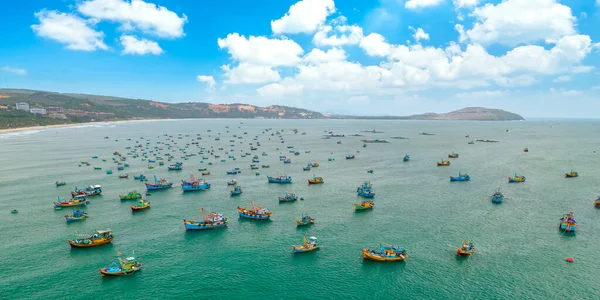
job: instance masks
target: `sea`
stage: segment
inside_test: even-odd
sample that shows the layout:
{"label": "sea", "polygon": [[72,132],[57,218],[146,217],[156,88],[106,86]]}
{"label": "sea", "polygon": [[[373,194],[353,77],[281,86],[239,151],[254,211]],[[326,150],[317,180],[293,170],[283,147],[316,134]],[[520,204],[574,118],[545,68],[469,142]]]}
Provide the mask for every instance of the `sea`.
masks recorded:
{"label": "sea", "polygon": [[[0,134],[0,299],[448,299],[600,299],[600,270],[597,257],[600,246],[600,210],[593,205],[600,192],[598,181],[600,177],[600,120],[540,120],[513,122],[357,120],[204,119],[95,124]],[[64,217],[71,209],[54,210],[52,202],[59,197],[68,198],[71,189],[101,184],[102,196],[89,197],[88,219],[67,224]],[[143,172],[152,182],[154,176],[174,182],[173,188],[144,196],[153,207],[133,214],[130,209],[131,201],[120,201],[118,195],[134,190],[145,192],[144,185],[132,177]],[[186,233],[182,219],[193,219],[201,209],[223,213],[230,221],[227,229]],[[125,256],[133,253],[143,264],[142,270],[129,276],[103,278],[97,269],[112,265],[118,252]],[[405,262],[385,263],[362,260],[361,248],[378,249],[381,243],[402,246],[409,256]],[[109,227],[116,237],[111,244],[88,249],[71,249],[67,241],[76,233],[89,233]],[[151,158],[169,153],[183,164],[183,171],[167,171],[168,162],[163,166],[126,155],[140,143]],[[376,191],[374,210],[356,213],[352,204],[360,202],[355,188],[368,180]],[[238,218],[237,207],[249,207],[251,201],[274,212],[271,221],[255,221]],[[183,193],[179,183],[192,173],[213,185],[208,191]],[[300,245],[305,234],[317,237],[321,250],[294,255],[291,245]],[[559,232],[559,218],[572,210],[579,225],[575,235]],[[477,250],[471,257],[457,257],[456,250],[466,239],[474,244]],[[226,182],[234,178],[243,188],[243,195],[231,198]],[[292,175],[293,184],[268,184],[266,176]],[[125,156],[130,167],[118,172],[113,159],[115,150]],[[295,220],[308,213],[317,220],[311,227],[296,227]],[[506,195],[503,204],[492,204],[490,197],[498,187]],[[278,197],[292,192],[304,200],[279,204]],[[445,168],[435,164],[454,152],[461,155]],[[509,184],[506,177],[516,174],[526,176],[526,183]],[[250,170],[253,154],[269,169]],[[449,182],[461,171],[471,176],[470,182]],[[324,177],[324,185],[308,185],[306,180],[315,176]],[[381,139],[389,142],[363,146],[363,139]],[[302,166],[318,160],[320,167],[304,172]],[[221,158],[202,159],[211,148]],[[225,171],[238,167],[242,170],[239,175],[227,175]],[[564,178],[571,169],[580,173],[578,178]],[[283,165],[278,156],[287,155],[293,163]],[[323,138],[330,132],[346,135],[338,138]],[[201,176],[198,168],[207,168],[212,175]],[[66,180],[67,186],[55,187],[55,181]],[[469,143],[473,138],[498,141]],[[129,179],[119,179],[120,172],[130,174]],[[258,142],[262,144],[254,152],[249,149]],[[403,163],[404,154],[409,154],[411,160]],[[344,159],[350,152],[356,159]]]}

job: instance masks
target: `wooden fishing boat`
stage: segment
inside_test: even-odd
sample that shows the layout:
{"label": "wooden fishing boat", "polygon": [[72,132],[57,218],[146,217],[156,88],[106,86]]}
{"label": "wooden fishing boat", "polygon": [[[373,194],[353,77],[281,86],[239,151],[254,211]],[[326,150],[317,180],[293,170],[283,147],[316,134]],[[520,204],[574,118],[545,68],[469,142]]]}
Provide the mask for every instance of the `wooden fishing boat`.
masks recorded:
{"label": "wooden fishing boat", "polygon": [[145,183],[145,185],[148,191],[153,190],[159,190],[168,189],[172,187],[173,183],[169,182],[165,179],[161,178],[162,179],[157,179],[156,175],[155,177],[154,175],[155,183],[151,184],[149,183]]}
{"label": "wooden fishing boat", "polygon": [[303,171],[309,171],[313,168],[312,167],[310,164],[305,167],[303,167]]}
{"label": "wooden fishing boat", "polygon": [[139,174],[141,175],[134,175],[134,180],[146,181],[147,179],[145,175],[143,174]]}
{"label": "wooden fishing boat", "polygon": [[376,195],[374,191],[370,182],[364,182],[362,186],[357,187],[357,192],[358,196],[360,196],[364,198],[372,198]]}
{"label": "wooden fishing boat", "polygon": [[366,249],[362,249],[362,256],[364,260],[369,260],[383,262],[395,262],[407,260],[408,256],[406,253],[406,250],[398,246],[392,246],[394,245],[386,246],[380,244],[379,250]]}
{"label": "wooden fishing boat", "polygon": [[66,182],[64,181],[56,181],[55,184],[57,187],[66,185]]}
{"label": "wooden fishing boat", "polygon": [[454,151],[452,154],[448,154],[448,158],[459,158],[459,154],[458,153],[454,153]]}
{"label": "wooden fishing boat", "polygon": [[528,148],[524,148],[523,152],[524,151],[525,152],[529,152],[529,149]]}
{"label": "wooden fishing boat", "polygon": [[68,222],[77,221],[85,219],[89,216],[88,215],[86,212],[74,209],[72,215],[65,215],[66,222]]}
{"label": "wooden fishing boat", "polygon": [[320,167],[319,166],[319,162],[315,161],[316,162],[311,162],[310,165],[314,168]]}
{"label": "wooden fishing boat", "polygon": [[232,180],[227,182],[227,185],[236,185],[237,183],[238,182],[234,179],[232,179]]}
{"label": "wooden fishing boat", "polygon": [[270,168],[270,165],[266,164],[261,165],[262,168]]}
{"label": "wooden fishing boat", "polygon": [[572,170],[568,173],[565,173],[565,177],[567,178],[571,178],[578,177],[578,172],[576,172]]}
{"label": "wooden fishing boat", "polygon": [[72,207],[84,205],[89,204],[85,195],[76,195],[71,199],[67,201],[58,197],[58,201],[53,202],[55,209],[60,209],[64,207]]}
{"label": "wooden fishing boat", "polygon": [[445,162],[442,158],[441,162],[437,162],[437,166],[450,166],[450,161],[446,160]]}
{"label": "wooden fishing boat", "polygon": [[574,214],[572,210],[569,214],[565,214],[560,220],[559,228],[561,231],[568,232],[575,232],[577,228],[577,223],[574,218]]}
{"label": "wooden fishing boat", "polygon": [[511,183],[520,183],[525,182],[526,179],[525,176],[520,176],[516,174],[515,173],[514,177],[508,177],[508,182]]}
{"label": "wooden fishing boat", "polygon": [[346,154],[345,158],[348,159],[355,159],[355,155],[353,154]]}
{"label": "wooden fishing boat", "polygon": [[311,217],[307,214],[304,214],[300,220],[296,220],[296,223],[298,227],[301,226],[305,226],[314,224],[314,222],[316,219]]}
{"label": "wooden fishing boat", "polygon": [[138,204],[136,205],[130,206],[130,207],[133,213],[134,212],[144,210],[150,208],[150,202],[146,201],[142,199],[140,199]]}
{"label": "wooden fishing boat", "polygon": [[117,176],[121,179],[127,179],[129,175],[127,174],[120,174]]}
{"label": "wooden fishing boat", "polygon": [[201,172],[201,175],[205,175],[204,176],[212,174],[209,172],[211,171],[205,170]]}
{"label": "wooden fishing boat", "polygon": [[311,236],[307,238],[305,233],[302,245],[296,245],[292,246],[294,253],[303,253],[313,251],[319,249],[319,247],[317,244],[317,238],[313,236]]}
{"label": "wooden fishing boat", "polygon": [[171,171],[181,171],[182,169],[182,164],[184,163],[179,162],[175,162],[177,163],[168,166],[168,170]]}
{"label": "wooden fishing boat", "polygon": [[460,256],[467,256],[472,254],[475,252],[475,248],[473,244],[472,243],[468,241],[464,241],[460,248],[456,250],[457,255]]}
{"label": "wooden fishing boat", "polygon": [[290,202],[297,201],[298,199],[296,195],[292,193],[286,193],[285,196],[281,197],[278,197],[279,202]]}
{"label": "wooden fishing boat", "polygon": [[192,173],[187,181],[186,180],[182,180],[182,189],[184,192],[197,191],[202,191],[210,189],[211,185],[208,183],[203,179],[196,179]]}
{"label": "wooden fishing boat", "polygon": [[11,209],[11,214],[17,214],[18,212],[18,210],[14,209],[12,211]]}
{"label": "wooden fishing boat", "polygon": [[125,258],[121,258],[120,253],[117,253],[118,260],[108,267],[102,268],[98,268],[98,270],[102,276],[120,276],[129,275],[138,271],[142,269],[142,264],[136,260],[134,253],[129,257]]}
{"label": "wooden fishing boat", "polygon": [[465,173],[463,174],[459,172],[458,175],[459,176],[450,176],[450,180],[451,182],[458,181],[468,181],[470,180],[470,176],[469,175]]}
{"label": "wooden fishing boat", "polygon": [[599,195],[595,201],[595,206],[596,208],[600,208],[600,197]]}
{"label": "wooden fishing boat", "polygon": [[500,189],[497,189],[495,193],[492,196],[491,201],[494,203],[502,203],[503,201],[504,196],[500,191]]}
{"label": "wooden fishing boat", "polygon": [[[223,215],[219,213],[213,212],[207,215],[203,207],[193,220],[188,220],[184,219],[184,227],[186,230],[205,230],[222,228],[227,227],[228,219],[223,216]],[[202,221],[197,221],[200,215],[202,213]]]}
{"label": "wooden fishing boat", "polygon": [[403,161],[406,162],[410,160],[410,156],[407,154],[403,157]]}
{"label": "wooden fishing boat", "polygon": [[236,185],[233,190],[230,190],[230,195],[233,196],[239,195],[243,192],[241,186],[238,186]]}
{"label": "wooden fishing boat", "polygon": [[324,181],[322,177],[318,177],[314,176],[313,177],[312,179],[308,179],[308,184],[320,184],[324,183]]}
{"label": "wooden fishing boat", "polygon": [[283,175],[279,175],[275,177],[267,176],[267,178],[269,183],[290,183],[292,182],[292,178],[291,176]]}
{"label": "wooden fishing boat", "polygon": [[142,194],[136,191],[132,191],[127,194],[123,195],[124,194],[119,194],[120,201],[121,200],[135,200],[140,199],[142,198]]}
{"label": "wooden fishing boat", "polygon": [[99,195],[102,193],[102,189],[100,185],[91,185],[83,189],[78,189],[76,186],[74,191],[71,191],[71,194],[73,197],[77,195],[94,196]]}
{"label": "wooden fishing boat", "polygon": [[374,201],[370,200],[364,200],[360,202],[362,203],[355,203],[354,205],[355,211],[361,211],[373,209],[375,205]]}
{"label": "wooden fishing boat", "polygon": [[273,213],[262,207],[258,206],[254,207],[253,201],[250,201],[251,207],[250,209],[244,208],[238,206],[238,212],[240,217],[255,220],[269,220]]}
{"label": "wooden fishing boat", "polygon": [[112,229],[104,229],[102,230],[98,230],[93,234],[79,234],[75,233],[75,238],[72,240],[68,240],[68,242],[72,248],[82,248],[93,247],[103,245],[112,242],[114,238],[112,234]]}

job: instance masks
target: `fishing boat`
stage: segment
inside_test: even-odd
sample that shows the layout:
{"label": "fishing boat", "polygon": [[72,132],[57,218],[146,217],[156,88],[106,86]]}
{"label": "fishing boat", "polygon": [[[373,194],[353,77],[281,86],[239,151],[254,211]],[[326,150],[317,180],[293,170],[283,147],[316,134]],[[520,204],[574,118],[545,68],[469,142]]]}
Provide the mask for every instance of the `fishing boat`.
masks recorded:
{"label": "fishing boat", "polygon": [[66,185],[66,182],[64,181],[56,181],[55,184],[57,187]]}
{"label": "fishing boat", "polygon": [[12,211],[11,209],[11,214],[17,214],[18,212],[18,210],[14,209]]}
{"label": "fishing boat", "polygon": [[74,209],[72,215],[65,215],[66,221],[67,222],[77,221],[85,219],[89,216],[88,215],[86,212]]}
{"label": "fishing boat", "polygon": [[504,195],[500,192],[500,188],[499,190],[498,188],[492,196],[491,201],[494,203],[502,203],[504,198]]}
{"label": "fishing boat", "polygon": [[282,196],[278,197],[280,203],[281,202],[290,202],[297,201],[298,199],[296,195],[292,193],[286,193],[285,196],[281,197]]}
{"label": "fishing boat", "polygon": [[102,193],[102,189],[100,185],[93,185],[95,186],[91,186],[84,188],[86,189],[78,189],[76,186],[75,189],[71,193],[72,196],[79,195],[92,196],[99,195]]}
{"label": "fishing boat", "polygon": [[211,174],[210,171],[206,170],[205,170],[201,172],[201,175],[206,176],[206,175],[210,175]]}
{"label": "fishing boat", "polygon": [[[228,219],[223,216],[221,213],[212,212],[207,215],[203,207],[193,220],[188,220],[184,219],[184,227],[186,231],[191,230],[205,230],[222,228],[227,227]],[[202,214],[202,220],[198,221],[200,214]]]}
{"label": "fishing boat", "polygon": [[301,253],[313,251],[319,249],[319,247],[317,244],[317,238],[313,236],[311,236],[307,238],[305,233],[302,245],[294,245],[292,246],[294,253]]}
{"label": "fishing boat", "polygon": [[227,185],[236,185],[237,183],[238,182],[234,179],[232,179],[232,180],[227,182]]}
{"label": "fishing boat", "polygon": [[406,162],[410,160],[410,156],[407,154],[403,157],[403,161]]}
{"label": "fishing boat", "polygon": [[251,167],[250,168],[254,170],[259,169],[259,167],[257,165],[253,164],[249,166]]}
{"label": "fishing boat", "polygon": [[565,173],[565,177],[567,178],[571,178],[578,177],[578,172],[576,172],[572,170],[568,173]]}
{"label": "fishing boat", "polygon": [[125,258],[121,258],[121,254],[117,253],[118,260],[108,267],[102,268],[97,268],[102,276],[120,276],[129,275],[141,270],[142,264],[136,260],[134,252],[130,257]]}
{"label": "fishing boat", "polygon": [[357,194],[365,198],[371,198],[375,197],[375,193],[371,186],[370,182],[366,182],[361,186],[357,187]]}
{"label": "fishing boat", "polygon": [[154,190],[159,190],[168,189],[172,187],[173,183],[169,182],[165,179],[161,178],[159,179],[158,180],[156,176],[154,176],[155,183],[145,183],[145,185],[147,189],[147,191]]}
{"label": "fishing boat", "polygon": [[437,162],[437,166],[450,166],[450,161],[446,160],[445,162],[442,158],[441,162]]}
{"label": "fishing boat", "polygon": [[595,201],[595,206],[596,208],[600,208],[600,197],[599,195]]}
{"label": "fishing boat", "polygon": [[120,174],[117,176],[121,179],[127,179],[129,175],[127,174]]}
{"label": "fishing boat", "polygon": [[150,208],[150,205],[151,203],[142,199],[140,199],[137,205],[134,205],[130,206],[132,212],[144,210]]}
{"label": "fishing boat", "polygon": [[459,176],[450,176],[450,180],[451,182],[458,181],[468,181],[470,180],[470,176],[468,174],[464,173],[464,174],[459,172],[458,175]]}
{"label": "fishing boat", "polygon": [[54,204],[55,209],[60,209],[64,207],[71,207],[84,205],[89,203],[87,200],[85,195],[75,195],[73,198],[67,201],[62,198],[58,197],[58,201],[53,202]]}
{"label": "fishing boat", "polygon": [[180,162],[175,162],[177,163],[168,166],[168,170],[171,171],[178,171],[182,170],[182,163]]}
{"label": "fishing boat", "polygon": [[385,246],[382,244],[380,244],[379,250],[367,249],[362,249],[362,256],[364,260],[370,260],[384,262],[403,261],[408,258],[408,256],[405,250],[399,246],[392,246],[394,245]]}
{"label": "fishing boat", "polygon": [[322,177],[318,177],[314,176],[313,177],[312,179],[308,179],[308,184],[320,184],[324,183],[324,181]]}
{"label": "fishing boat", "polygon": [[233,196],[240,195],[242,193],[242,189],[241,186],[238,186],[236,185],[233,190],[230,190],[230,195]]}
{"label": "fishing boat", "polygon": [[305,167],[303,167],[303,171],[310,171],[312,168],[313,167],[309,164]]}
{"label": "fishing boat", "polygon": [[120,200],[135,200],[140,199],[142,198],[142,194],[136,191],[132,191],[124,195],[122,194],[117,195],[119,196]]}
{"label": "fishing boat", "polygon": [[373,209],[375,204],[373,200],[368,200],[364,199],[359,203],[355,203],[354,205],[355,211],[361,211]]}
{"label": "fishing boat", "polygon": [[577,223],[574,218],[574,214],[572,210],[569,214],[565,214],[560,220],[560,222],[559,227],[561,231],[568,232],[575,232],[577,228]]}
{"label": "fishing boat", "polygon": [[305,226],[314,224],[314,221],[317,219],[310,217],[307,213],[305,214],[304,214],[300,220],[296,220],[296,222],[297,226]]}
{"label": "fishing boat", "polygon": [[268,182],[271,183],[290,183],[292,182],[292,178],[291,176],[283,175],[278,175],[275,177],[267,176]]}
{"label": "fishing boat", "polygon": [[525,176],[520,176],[516,174],[515,173],[514,177],[508,177],[508,182],[511,183],[518,183],[525,182],[526,179]]}
{"label": "fishing boat", "polygon": [[266,164],[261,165],[262,168],[270,168],[270,165]]}
{"label": "fishing boat", "polygon": [[319,166],[319,162],[318,162],[314,161],[316,162],[311,162],[310,165],[314,168],[320,167]]}
{"label": "fishing boat", "polygon": [[286,164],[290,164],[291,163],[291,159],[288,158],[284,160],[283,163]]}
{"label": "fishing boat", "polygon": [[250,201],[250,205],[251,205],[250,209],[244,208],[238,206],[238,212],[240,217],[243,218],[251,219],[256,220],[269,220],[273,213],[262,207],[258,206],[254,207],[253,201]]}
{"label": "fishing boat", "polygon": [[369,169],[368,171],[367,169],[367,173],[372,174],[373,174],[374,170],[373,169]]}
{"label": "fishing boat", "polygon": [[183,192],[196,191],[201,191],[209,189],[212,186],[203,179],[196,179],[192,173],[187,181],[185,180],[181,180],[182,184],[181,184]]}
{"label": "fishing boat", "polygon": [[454,151],[452,154],[448,154],[448,158],[459,158],[459,154],[458,153],[454,153]]}
{"label": "fishing boat", "polygon": [[72,248],[84,248],[98,246],[102,245],[107,244],[113,241],[114,237],[113,237],[111,229],[105,229],[101,230],[97,230],[95,234],[79,234],[75,233],[75,236],[73,240],[68,240],[68,242]]}
{"label": "fishing boat", "polygon": [[355,157],[355,155],[353,154],[346,154],[345,158],[348,159],[354,159]]}
{"label": "fishing boat", "polygon": [[146,181],[147,179],[147,177],[143,174],[139,174],[141,175],[134,175],[134,180]]}
{"label": "fishing boat", "polygon": [[529,149],[528,148],[524,148],[523,152],[524,151],[525,152],[529,152]]}
{"label": "fishing boat", "polygon": [[476,143],[473,141],[470,141],[467,143],[471,145],[474,144]]}
{"label": "fishing boat", "polygon": [[467,256],[472,254],[475,252],[475,248],[473,244],[469,241],[464,241],[460,248],[456,250],[457,255],[460,256]]}
{"label": "fishing boat", "polygon": [[241,173],[241,171],[234,169],[230,170],[228,170],[227,169],[226,174],[231,175],[235,175],[239,173]]}

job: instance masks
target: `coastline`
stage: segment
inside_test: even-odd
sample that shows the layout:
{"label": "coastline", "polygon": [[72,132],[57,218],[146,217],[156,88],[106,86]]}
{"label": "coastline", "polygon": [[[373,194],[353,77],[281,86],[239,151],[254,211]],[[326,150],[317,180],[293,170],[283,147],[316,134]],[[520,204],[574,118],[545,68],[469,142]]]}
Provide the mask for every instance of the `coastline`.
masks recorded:
{"label": "coastline", "polygon": [[162,119],[137,119],[133,120],[123,120],[103,122],[91,122],[79,123],[61,124],[41,126],[34,126],[14,128],[4,129],[0,129],[0,135],[2,134],[20,132],[24,131],[49,129],[64,128],[79,126],[92,125],[106,124],[125,123],[141,121],[156,121]]}

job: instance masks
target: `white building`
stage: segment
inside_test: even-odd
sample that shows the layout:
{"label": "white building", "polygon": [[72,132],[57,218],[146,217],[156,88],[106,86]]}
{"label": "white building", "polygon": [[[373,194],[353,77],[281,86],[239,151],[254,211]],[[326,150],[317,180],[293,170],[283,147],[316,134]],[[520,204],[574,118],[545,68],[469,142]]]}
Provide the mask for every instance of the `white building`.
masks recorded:
{"label": "white building", "polygon": [[45,115],[46,113],[46,109],[40,108],[32,108],[34,109],[30,109],[30,113],[35,114],[41,114]]}
{"label": "white building", "polygon": [[29,111],[30,107],[29,109],[29,104],[24,102],[19,102],[17,103],[16,104],[16,109],[19,110]]}

